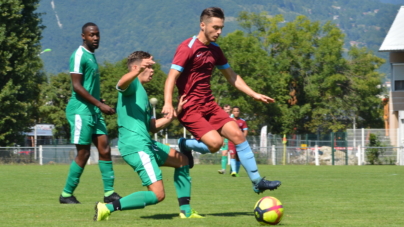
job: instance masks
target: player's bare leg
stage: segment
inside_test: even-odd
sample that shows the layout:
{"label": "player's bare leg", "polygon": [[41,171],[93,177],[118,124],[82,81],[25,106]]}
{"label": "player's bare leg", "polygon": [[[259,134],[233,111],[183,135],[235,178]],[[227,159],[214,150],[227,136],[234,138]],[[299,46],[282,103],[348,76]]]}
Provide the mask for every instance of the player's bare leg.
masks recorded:
{"label": "player's bare leg", "polygon": [[190,139],[180,138],[178,142],[180,152],[184,154],[188,157],[189,161],[189,168],[193,168],[194,164],[192,152],[192,150],[194,150],[203,154],[210,153],[214,153],[218,151],[222,145],[223,144],[223,140],[219,133],[215,130],[211,130],[204,135],[202,137],[199,141],[195,139]]}

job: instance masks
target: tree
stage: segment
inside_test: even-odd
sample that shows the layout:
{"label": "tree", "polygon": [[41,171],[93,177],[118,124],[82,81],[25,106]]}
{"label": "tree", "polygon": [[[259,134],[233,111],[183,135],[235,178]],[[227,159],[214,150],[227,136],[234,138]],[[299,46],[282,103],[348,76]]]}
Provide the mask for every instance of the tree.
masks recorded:
{"label": "tree", "polygon": [[[312,22],[303,16],[299,16],[293,21],[286,23],[281,15],[270,17],[265,13],[258,14],[242,12],[238,18],[240,25],[249,32],[244,38],[255,37],[261,49],[266,52],[266,56],[259,56],[264,62],[247,65],[243,65],[237,62],[245,72],[252,71],[248,68],[256,68],[258,64],[263,71],[258,78],[250,75],[251,79],[250,83],[251,87],[259,92],[267,94],[277,100],[275,106],[255,104],[248,110],[262,116],[260,120],[269,125],[272,133],[303,133],[320,131],[336,131],[346,129],[349,124],[349,118],[353,114],[359,119],[368,119],[372,117],[377,119],[369,122],[368,126],[377,125],[382,121],[381,116],[377,117],[378,113],[377,104],[377,96],[381,91],[376,85],[380,85],[383,75],[375,71],[385,62],[365,49],[351,48],[344,57],[344,35],[337,26],[328,22],[322,25],[318,22]],[[226,48],[226,42],[231,43],[231,36],[243,37],[243,33],[234,33],[229,35],[229,39],[222,39],[221,47]],[[235,51],[246,54],[248,46],[239,45]],[[228,58],[234,56],[231,49]]]}
{"label": "tree", "polygon": [[39,109],[40,110],[41,122],[44,122],[54,124],[55,127],[53,131],[54,138],[61,138],[70,139],[70,126],[66,118],[65,114],[65,110],[71,95],[71,79],[70,74],[66,73],[61,73],[50,77],[50,83],[44,83],[41,87],[41,105]]}
{"label": "tree", "polygon": [[39,72],[42,66],[41,60],[38,56],[40,49],[40,41],[43,28],[38,14],[34,12],[38,5],[39,0],[1,0],[0,19],[0,78],[0,146],[7,146],[16,143],[21,143],[23,137],[22,133],[29,131],[30,127],[35,124],[35,120],[38,116],[38,101],[40,90],[39,86],[45,79],[44,74]]}

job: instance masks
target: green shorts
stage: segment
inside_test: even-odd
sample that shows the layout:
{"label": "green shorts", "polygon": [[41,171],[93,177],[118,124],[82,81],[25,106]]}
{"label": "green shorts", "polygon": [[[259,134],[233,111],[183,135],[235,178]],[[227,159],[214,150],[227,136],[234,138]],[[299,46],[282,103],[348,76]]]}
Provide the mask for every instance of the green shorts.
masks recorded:
{"label": "green shorts", "polygon": [[103,134],[107,135],[107,130],[104,118],[101,114],[89,115],[71,114],[67,114],[66,116],[71,128],[71,143],[76,144],[84,145],[88,145],[92,143],[92,134]]}
{"label": "green shorts", "polygon": [[152,145],[144,147],[141,151],[139,151],[132,153],[126,149],[135,149],[135,146],[118,146],[121,153],[131,153],[129,154],[122,157],[128,165],[129,164],[138,174],[141,179],[143,186],[148,186],[162,179],[162,173],[159,167],[163,165],[166,161],[171,147],[152,140]]}

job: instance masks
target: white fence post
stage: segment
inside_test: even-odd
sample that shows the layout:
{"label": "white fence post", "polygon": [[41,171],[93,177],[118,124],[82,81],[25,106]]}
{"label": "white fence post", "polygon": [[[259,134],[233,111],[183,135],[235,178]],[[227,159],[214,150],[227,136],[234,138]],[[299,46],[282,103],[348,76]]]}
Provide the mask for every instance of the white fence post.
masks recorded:
{"label": "white fence post", "polygon": [[319,160],[318,145],[315,145],[315,151],[314,149],[315,155],[315,165],[318,166],[320,165]]}
{"label": "white fence post", "polygon": [[272,147],[271,151],[272,153],[271,157],[272,155],[272,161],[273,165],[276,165],[276,150],[275,145],[270,146]]}
{"label": "white fence post", "polygon": [[364,147],[362,147],[362,155],[361,162],[362,160],[362,165],[365,165],[366,164],[365,157],[365,152],[366,148]]}
{"label": "white fence post", "polygon": [[358,166],[360,166],[362,164],[361,159],[362,155],[361,154],[361,145],[358,145],[357,151],[356,155],[358,159]]}
{"label": "white fence post", "polygon": [[43,165],[43,147],[41,144],[39,147],[39,165]]}

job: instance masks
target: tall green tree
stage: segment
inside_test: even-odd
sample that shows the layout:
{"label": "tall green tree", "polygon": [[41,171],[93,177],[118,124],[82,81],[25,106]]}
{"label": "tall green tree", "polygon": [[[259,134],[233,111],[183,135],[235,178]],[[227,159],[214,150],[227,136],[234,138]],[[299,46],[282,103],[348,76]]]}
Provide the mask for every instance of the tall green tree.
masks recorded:
{"label": "tall green tree", "polygon": [[[247,36],[240,32],[231,34],[221,41],[222,48],[226,48],[228,42],[236,48],[227,50],[228,58],[235,57],[234,53],[243,53],[263,60],[263,63],[256,59],[254,64],[244,65],[239,59],[246,59],[248,56],[239,56],[235,62],[231,63],[233,68],[241,67],[238,72],[246,72],[249,77],[243,77],[250,85],[255,90],[273,97],[276,101],[276,105],[266,105],[254,104],[247,110],[261,116],[260,121],[269,125],[272,132],[277,133],[303,133],[321,131],[335,131],[342,130],[348,127],[352,121],[353,116],[364,121],[373,117],[373,121],[367,121],[367,126],[374,126],[379,125],[382,119],[377,108],[379,100],[376,96],[382,91],[376,86],[381,83],[383,75],[375,71],[385,62],[366,49],[350,48],[346,54],[344,47],[344,34],[337,26],[328,22],[322,25],[318,22],[312,22],[303,16],[299,16],[293,21],[286,23],[281,15],[271,17],[264,12],[260,14],[242,12],[238,19],[242,27],[247,31]],[[266,52],[265,56],[257,55],[260,51],[250,51],[258,48],[245,45],[238,41],[239,45],[231,42],[236,40],[249,39],[251,35],[257,40],[260,48]],[[262,69],[262,73],[255,73],[262,77],[254,77],[254,71],[258,66]]]}
{"label": "tall green tree", "polygon": [[41,25],[40,15],[34,12],[38,5],[39,0],[1,0],[0,5],[0,78],[0,146],[7,146],[16,143],[21,143],[23,137],[22,133],[27,131],[35,124],[35,120],[38,116],[38,99],[40,91],[39,86],[44,79],[43,73],[38,73],[42,66],[40,58],[39,59],[41,33],[43,29]]}

